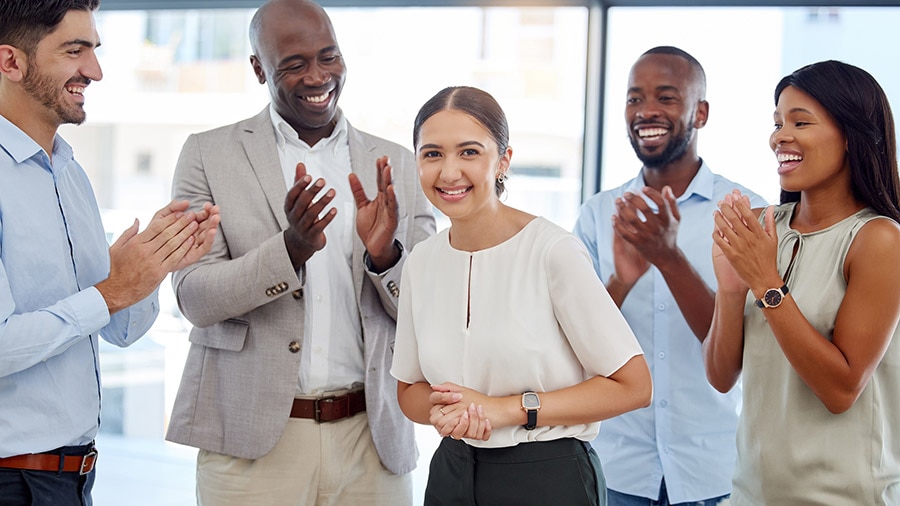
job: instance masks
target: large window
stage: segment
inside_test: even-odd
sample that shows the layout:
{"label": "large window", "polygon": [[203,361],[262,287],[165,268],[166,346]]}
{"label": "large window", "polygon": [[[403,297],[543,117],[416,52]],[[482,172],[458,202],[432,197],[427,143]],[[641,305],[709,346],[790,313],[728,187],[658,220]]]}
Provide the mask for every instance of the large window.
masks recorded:
{"label": "large window", "polygon": [[767,143],[773,128],[774,89],[779,79],[806,64],[828,59],[837,59],[866,69],[877,79],[895,105],[900,98],[900,71],[891,59],[884,58],[874,48],[893,47],[899,39],[894,31],[900,19],[900,8],[830,8],[613,8],[609,10],[605,109],[601,185],[604,189],[614,187],[635,176],[640,166],[626,137],[624,111],[628,73],[632,64],[645,50],[658,45],[672,45],[682,48],[697,58],[704,67],[708,80],[709,122],[699,133],[699,153],[713,170],[755,191],[772,203],[777,203],[780,191],[774,156]]}

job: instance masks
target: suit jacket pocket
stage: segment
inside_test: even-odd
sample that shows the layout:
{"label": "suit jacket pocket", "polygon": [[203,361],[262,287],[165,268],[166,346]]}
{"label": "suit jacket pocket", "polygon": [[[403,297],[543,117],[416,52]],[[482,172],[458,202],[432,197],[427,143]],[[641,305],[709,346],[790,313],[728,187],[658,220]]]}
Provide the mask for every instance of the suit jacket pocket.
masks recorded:
{"label": "suit jacket pocket", "polygon": [[241,351],[244,346],[249,329],[249,322],[242,320],[232,318],[210,326],[201,328],[195,327],[190,334],[189,339],[192,343],[212,348],[230,351]]}

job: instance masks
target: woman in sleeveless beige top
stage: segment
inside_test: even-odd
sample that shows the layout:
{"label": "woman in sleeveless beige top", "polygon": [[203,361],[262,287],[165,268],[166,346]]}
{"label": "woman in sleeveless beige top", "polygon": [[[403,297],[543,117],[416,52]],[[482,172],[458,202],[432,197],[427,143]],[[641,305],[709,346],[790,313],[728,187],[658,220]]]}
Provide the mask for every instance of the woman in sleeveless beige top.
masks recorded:
{"label": "woman in sleeveless beige top", "polygon": [[828,61],[805,66],[781,80],[775,91],[775,129],[769,143],[777,158],[782,194],[781,206],[750,210],[748,199],[736,192],[720,202],[716,217],[714,261],[718,283],[714,318],[704,346],[708,379],[717,390],[728,391],[743,373],[743,405],[737,439],[738,451],[732,505],[900,505],[900,345],[895,337],[900,319],[900,196],[893,119],[884,91],[866,71],[840,62]]}

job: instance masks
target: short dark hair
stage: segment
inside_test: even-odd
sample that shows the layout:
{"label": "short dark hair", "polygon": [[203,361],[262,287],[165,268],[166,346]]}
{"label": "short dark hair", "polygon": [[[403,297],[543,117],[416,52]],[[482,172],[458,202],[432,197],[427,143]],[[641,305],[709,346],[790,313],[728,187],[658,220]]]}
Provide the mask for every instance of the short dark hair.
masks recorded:
{"label": "short dark hair", "polygon": [[28,54],[33,54],[39,43],[45,36],[54,31],[69,11],[76,10],[94,11],[100,6],[100,0],[1,0],[0,5],[0,45],[10,45],[18,48]]}
{"label": "short dark hair", "polygon": [[[481,124],[491,135],[498,147],[499,156],[503,156],[508,147],[509,139],[509,130],[507,120],[504,112],[497,101],[489,93],[477,88],[465,86],[451,86],[443,89],[426,102],[419,111],[415,119],[413,133],[413,148],[418,145],[421,128],[430,117],[443,110],[457,110],[470,116]],[[497,180],[495,187],[498,196],[502,194],[505,189],[503,181]]]}
{"label": "short dark hair", "polygon": [[[784,89],[791,86],[809,95],[826,109],[846,138],[853,196],[879,213],[900,222],[900,183],[896,152],[895,128],[891,110],[886,94],[873,76],[861,68],[835,60],[828,60],[805,66],[782,78],[775,89],[774,97],[776,106]],[[782,191],[781,202],[795,202],[800,200],[800,193]]]}
{"label": "short dark hair", "polygon": [[644,52],[641,56],[655,54],[670,55],[679,57],[687,61],[693,69],[701,87],[700,99],[705,98],[706,88],[706,75],[702,66],[696,58],[682,49],[672,46],[657,46]]}

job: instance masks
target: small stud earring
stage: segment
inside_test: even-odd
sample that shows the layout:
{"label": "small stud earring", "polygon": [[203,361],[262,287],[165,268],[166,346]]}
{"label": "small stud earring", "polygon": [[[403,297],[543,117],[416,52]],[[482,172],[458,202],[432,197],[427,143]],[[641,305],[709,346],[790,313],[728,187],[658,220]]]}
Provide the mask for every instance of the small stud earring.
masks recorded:
{"label": "small stud earring", "polygon": [[508,179],[508,175],[504,172],[499,174],[496,179],[499,183],[504,184]]}

